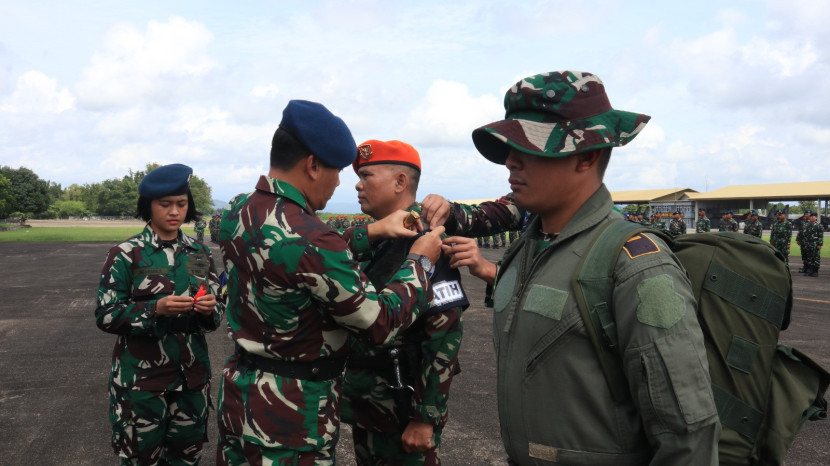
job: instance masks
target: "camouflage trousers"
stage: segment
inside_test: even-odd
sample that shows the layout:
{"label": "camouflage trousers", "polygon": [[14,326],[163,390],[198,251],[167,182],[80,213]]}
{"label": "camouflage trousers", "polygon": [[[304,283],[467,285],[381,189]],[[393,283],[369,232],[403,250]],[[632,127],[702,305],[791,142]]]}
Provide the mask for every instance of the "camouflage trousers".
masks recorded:
{"label": "camouflage trousers", "polygon": [[820,265],[820,249],[813,247],[802,247],[802,258],[804,262],[805,266],[813,267],[817,270]]}
{"label": "camouflage trousers", "polygon": [[785,261],[788,265],[788,261],[790,249],[790,242],[780,242],[776,241],[771,243],[774,248],[784,256]]}
{"label": "camouflage trousers", "polygon": [[402,449],[401,432],[380,432],[368,431],[356,426],[352,426],[356,464],[362,466],[440,466],[441,462],[438,453],[441,441],[441,428],[436,428],[433,434],[433,442],[435,446],[426,452],[407,453]]}
{"label": "camouflage trousers", "polygon": [[207,426],[210,402],[209,397],[210,385],[206,383],[204,387],[181,391],[172,391],[161,394],[139,390],[110,390],[110,419],[113,428],[112,445],[115,451],[120,457],[122,465],[196,465],[200,462],[203,444],[207,439]]}
{"label": "camouflage trousers", "polygon": [[198,231],[197,229],[196,234],[197,238],[196,238],[198,242],[204,242],[204,231]]}
{"label": "camouflage trousers", "polygon": [[220,433],[218,444],[216,462],[217,466],[245,465],[256,466],[274,465],[285,466],[335,466],[334,452],[329,449],[310,451],[301,451],[288,449],[270,448],[254,443],[247,442],[242,438]]}

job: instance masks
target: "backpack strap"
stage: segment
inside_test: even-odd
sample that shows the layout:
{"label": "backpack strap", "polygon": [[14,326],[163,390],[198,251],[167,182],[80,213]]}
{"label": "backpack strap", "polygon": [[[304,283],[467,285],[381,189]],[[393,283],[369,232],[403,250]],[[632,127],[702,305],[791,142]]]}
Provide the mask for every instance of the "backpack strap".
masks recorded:
{"label": "backpack strap", "polygon": [[645,232],[661,235],[652,229],[620,219],[605,223],[595,236],[585,255],[581,259],[572,280],[576,300],[589,337],[596,352],[614,401],[619,404],[629,398],[630,394],[619,351],[616,325],[612,307],[613,272],[622,247],[635,235]]}

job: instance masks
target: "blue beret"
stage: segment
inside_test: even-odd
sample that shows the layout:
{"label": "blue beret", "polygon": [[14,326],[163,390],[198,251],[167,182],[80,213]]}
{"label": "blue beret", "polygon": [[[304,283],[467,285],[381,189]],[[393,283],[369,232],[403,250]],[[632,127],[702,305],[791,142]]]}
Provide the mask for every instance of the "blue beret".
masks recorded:
{"label": "blue beret", "polygon": [[189,189],[189,184],[193,170],[188,166],[181,164],[171,164],[156,168],[146,175],[141,182],[138,189],[140,196],[149,199],[156,199],[164,196],[186,194]]}
{"label": "blue beret", "polygon": [[279,127],[290,133],[307,147],[310,152],[329,165],[338,168],[343,168],[352,164],[356,157],[357,151],[356,143],[350,131],[342,119],[334,115],[325,107],[321,104],[302,100],[291,100],[283,111],[283,116]]}

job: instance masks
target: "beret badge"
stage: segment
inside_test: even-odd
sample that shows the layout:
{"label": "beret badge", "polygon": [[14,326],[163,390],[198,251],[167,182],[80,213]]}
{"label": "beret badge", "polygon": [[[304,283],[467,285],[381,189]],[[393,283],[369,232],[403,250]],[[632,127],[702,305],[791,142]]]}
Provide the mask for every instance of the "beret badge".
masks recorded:
{"label": "beret badge", "polygon": [[372,155],[373,155],[372,151],[372,147],[371,144],[363,144],[357,147],[359,156],[365,160],[369,161]]}

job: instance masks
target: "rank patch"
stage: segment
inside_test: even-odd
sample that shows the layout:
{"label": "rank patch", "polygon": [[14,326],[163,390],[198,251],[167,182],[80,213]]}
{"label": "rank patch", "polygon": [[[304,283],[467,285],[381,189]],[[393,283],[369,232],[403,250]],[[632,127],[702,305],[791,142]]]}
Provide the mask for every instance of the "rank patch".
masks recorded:
{"label": "rank patch", "polygon": [[628,255],[632,259],[645,255],[657,253],[661,251],[659,247],[652,239],[644,235],[640,234],[633,237],[622,247]]}

